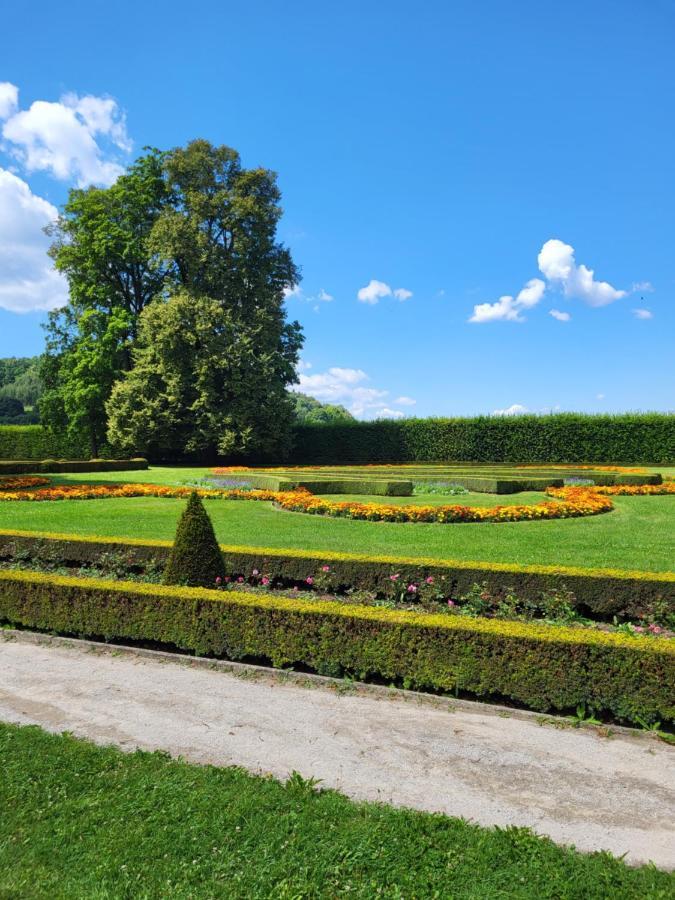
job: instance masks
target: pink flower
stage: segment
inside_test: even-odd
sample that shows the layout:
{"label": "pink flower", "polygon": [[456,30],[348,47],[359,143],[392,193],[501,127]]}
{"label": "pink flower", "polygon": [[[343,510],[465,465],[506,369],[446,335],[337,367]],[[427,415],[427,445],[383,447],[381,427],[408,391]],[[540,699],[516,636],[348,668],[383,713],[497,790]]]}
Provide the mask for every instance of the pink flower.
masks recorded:
{"label": "pink flower", "polygon": [[640,626],[634,626],[634,631],[640,633],[644,632],[644,628]]}
{"label": "pink flower", "polygon": [[649,629],[651,633],[656,634],[657,634],[661,633],[662,629],[657,625],[653,623],[649,625]]}
{"label": "pink flower", "polygon": [[431,584],[434,582],[434,578],[432,576],[428,576],[425,580],[425,581],[427,584]]}
{"label": "pink flower", "polygon": [[237,579],[238,584],[239,583],[243,583],[244,582],[244,578],[241,576],[240,575]]}
{"label": "pink flower", "polygon": [[269,585],[270,581],[270,580],[267,576],[263,576],[261,583],[266,586],[267,585]]}
{"label": "pink flower", "polygon": [[330,571],[330,567],[328,565],[325,565],[321,567],[323,572],[328,572]]}
{"label": "pink flower", "polygon": [[229,576],[225,576],[225,582],[227,583],[231,581],[231,577]]}
{"label": "pink flower", "polygon": [[253,569],[252,574],[254,577],[259,575],[259,570],[255,569]]}
{"label": "pink flower", "polygon": [[311,586],[314,582],[314,580],[312,576],[308,576],[306,579],[306,583]]}
{"label": "pink flower", "polygon": [[393,574],[389,576],[389,577],[392,582],[394,582],[398,580],[400,576],[399,574]]}
{"label": "pink flower", "polygon": [[413,584],[409,584],[407,590],[410,593],[416,593],[417,591],[417,586]]}
{"label": "pink flower", "polygon": [[451,608],[456,606],[456,605],[452,599],[449,599],[447,602],[448,607],[450,607]]}
{"label": "pink flower", "polygon": [[215,580],[215,583],[218,585],[222,583],[222,579],[221,576],[217,576]]}

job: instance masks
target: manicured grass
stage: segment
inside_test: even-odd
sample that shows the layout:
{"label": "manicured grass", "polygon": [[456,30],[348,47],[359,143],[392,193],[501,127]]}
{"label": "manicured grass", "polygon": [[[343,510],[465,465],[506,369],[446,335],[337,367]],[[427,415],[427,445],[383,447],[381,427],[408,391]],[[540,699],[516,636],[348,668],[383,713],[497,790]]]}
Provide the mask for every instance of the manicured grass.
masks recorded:
{"label": "manicured grass", "polygon": [[525,829],[484,829],[456,819],[371,804],[356,804],[334,791],[319,791],[295,776],[285,785],[232,768],[198,767],[157,754],[120,752],[63,736],[49,735],[37,728],[0,725],[0,756],[3,765],[0,792],[0,896],[47,898],[187,897],[267,898],[354,897],[477,898],[666,898],[675,890],[675,878],[650,866],[632,869],[607,854],[585,855],[559,847]]}
{"label": "manicured grass", "polygon": [[[675,520],[675,498],[668,496],[612,498],[616,509],[608,514],[579,519],[491,524],[409,524],[377,523],[320,517],[281,511],[265,503],[241,501],[206,501],[219,541],[226,544],[369,553],[380,555],[538,564],[556,564],[666,572],[673,569],[672,536]],[[156,498],[109,499],[108,500],[0,503],[0,528],[55,532],[172,539],[184,501]],[[141,472],[54,476],[54,481],[141,481],[173,484],[196,479],[207,473],[206,469],[166,468]],[[479,504],[532,502],[542,498],[542,494],[524,494],[496,496],[469,493],[460,497],[366,498],[375,502],[462,503]]]}

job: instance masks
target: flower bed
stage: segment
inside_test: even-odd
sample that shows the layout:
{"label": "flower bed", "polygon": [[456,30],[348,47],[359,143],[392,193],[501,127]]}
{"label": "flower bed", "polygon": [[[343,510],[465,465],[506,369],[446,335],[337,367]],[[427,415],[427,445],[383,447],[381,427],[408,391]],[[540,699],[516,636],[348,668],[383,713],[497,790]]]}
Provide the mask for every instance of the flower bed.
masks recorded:
{"label": "flower bed", "polygon": [[[608,622],[644,619],[657,610],[661,610],[660,621],[675,615],[675,572],[645,572],[560,566],[520,565],[503,563],[380,556],[319,550],[220,545],[225,569],[231,581],[253,583],[265,577],[276,587],[304,586],[308,577],[314,578],[313,591],[329,587],[332,592],[366,591],[382,598],[389,596],[394,585],[423,584],[430,578],[441,587],[445,599],[455,599],[467,594],[475,584],[484,585],[496,599],[514,593],[524,600],[538,602],[543,592],[570,592],[575,610],[598,621]],[[125,579],[124,571],[143,573],[163,570],[171,545],[171,541],[159,540],[0,530],[0,559],[10,565],[35,565],[51,567],[118,567],[115,577]],[[327,566],[330,579],[325,578]]]}
{"label": "flower bed", "polygon": [[0,476],[0,491],[23,491],[38,487],[44,486],[49,484],[49,479],[41,476]]}
{"label": "flower bed", "polygon": [[[666,482],[660,485],[618,486],[549,487],[545,493],[557,499],[528,505],[499,505],[492,507],[475,507],[459,505],[428,506],[328,501],[301,488],[293,491],[197,489],[198,495],[204,499],[250,500],[271,502],[288,511],[381,522],[432,523],[446,524],[466,522],[487,522],[496,523],[579,517],[601,514],[613,510],[610,495],[658,495],[675,494],[675,482]],[[104,485],[68,484],[55,486],[0,491],[0,501],[47,501],[151,496],[181,498],[189,496],[194,488],[144,484],[108,484]]]}

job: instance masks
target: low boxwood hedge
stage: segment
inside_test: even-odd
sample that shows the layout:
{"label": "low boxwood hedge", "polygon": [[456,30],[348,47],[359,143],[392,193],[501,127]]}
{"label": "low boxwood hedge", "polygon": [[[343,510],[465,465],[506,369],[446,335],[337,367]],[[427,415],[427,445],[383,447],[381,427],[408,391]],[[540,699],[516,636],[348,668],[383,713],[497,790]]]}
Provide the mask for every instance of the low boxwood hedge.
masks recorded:
{"label": "low boxwood hedge", "polygon": [[266,659],[276,666],[305,666],[322,673],[392,681],[422,690],[467,692],[478,697],[508,699],[538,711],[575,709],[578,705],[628,721],[675,721],[675,645],[666,641],[561,627],[406,612],[323,601],[312,602],[275,596],[75,578],[5,570],[0,573],[0,620],[12,624],[57,632],[122,640],[151,641],[200,654],[235,659]]}
{"label": "low boxwood hedge", "polygon": [[59,473],[87,473],[117,471],[143,470],[148,468],[148,460],[139,457],[131,459],[56,460],[52,459],[36,460],[0,460],[0,474]]}
{"label": "low boxwood hedge", "polygon": [[[543,590],[564,588],[574,593],[576,608],[600,621],[611,621],[614,616],[635,619],[648,607],[658,601],[675,613],[675,573],[658,573],[604,569],[590,569],[560,566],[522,565],[420,558],[375,557],[367,555],[293,549],[262,548],[221,545],[227,573],[249,577],[255,568],[275,581],[287,583],[304,582],[308,576],[317,574],[323,566],[330,565],[332,584],[338,589],[354,588],[377,591],[386,590],[392,574],[399,574],[401,581],[420,583],[426,577],[445,578],[448,595],[457,597],[467,593],[475,583],[486,583],[492,593],[512,589],[519,597],[537,599]],[[81,565],[94,563],[105,554],[117,553],[130,565],[144,565],[151,561],[164,565],[171,546],[171,541],[74,535],[39,532],[0,530],[0,558],[19,560],[30,559],[57,564]]]}

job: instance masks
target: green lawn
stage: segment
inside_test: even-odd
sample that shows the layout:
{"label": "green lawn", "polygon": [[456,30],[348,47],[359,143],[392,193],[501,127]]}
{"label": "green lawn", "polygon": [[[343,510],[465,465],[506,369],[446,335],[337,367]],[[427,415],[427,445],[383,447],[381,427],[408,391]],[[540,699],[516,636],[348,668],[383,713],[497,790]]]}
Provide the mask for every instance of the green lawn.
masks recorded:
{"label": "green lawn", "polygon": [[598,898],[666,898],[674,895],[675,878],[650,866],[633,870],[606,854],[585,855],[559,847],[525,829],[484,829],[456,819],[371,804],[357,804],[333,791],[318,791],[298,778],[285,785],[232,768],[198,767],[157,754],[120,752],[63,736],[49,735],[37,728],[0,725],[0,810],[0,896],[42,898],[215,898],[375,898],[527,898],[564,900]]}
{"label": "green lawn", "polygon": [[[220,542],[227,544],[368,553],[383,555],[523,563],[557,564],[662,571],[673,570],[673,534],[675,523],[675,497],[614,497],[616,509],[609,514],[579,519],[491,524],[411,524],[377,523],[320,517],[276,510],[271,504],[249,501],[206,501]],[[0,503],[0,528],[172,539],[184,501],[156,498],[109,499],[108,500]],[[54,476],[54,481],[151,481],[170,485],[202,476],[207,469],[154,468],[146,472]],[[503,495],[467,494],[460,497],[360,498],[377,502],[475,503],[479,504],[532,502],[543,498],[538,494]]]}

